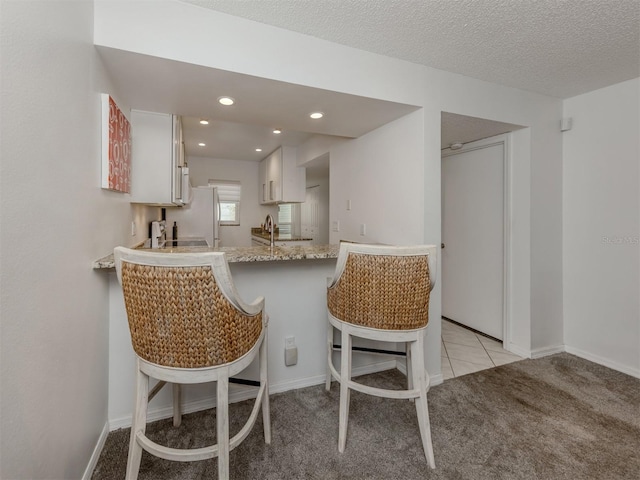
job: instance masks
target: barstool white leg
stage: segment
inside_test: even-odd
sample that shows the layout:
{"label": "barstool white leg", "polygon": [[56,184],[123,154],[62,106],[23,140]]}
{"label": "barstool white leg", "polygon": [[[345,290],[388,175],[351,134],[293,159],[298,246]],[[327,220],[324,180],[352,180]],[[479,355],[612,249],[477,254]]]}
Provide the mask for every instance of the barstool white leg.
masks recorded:
{"label": "barstool white leg", "polygon": [[325,387],[326,391],[329,391],[331,386],[332,376],[330,365],[332,365],[333,359],[333,341],[334,329],[332,324],[327,320],[327,365]]}
{"label": "barstool white leg", "polygon": [[265,442],[267,444],[271,444],[271,434],[270,409],[268,375],[267,362],[267,347],[268,343],[266,327],[265,328],[265,332],[260,349],[259,355],[260,369],[260,378],[261,386],[264,385],[264,391],[261,405],[263,417],[263,426]]}
{"label": "barstool white leg", "polygon": [[173,423],[174,427],[179,427],[181,424],[181,385],[176,383],[172,383],[173,401]]}
{"label": "barstool white leg", "polygon": [[[408,390],[413,390],[414,386],[413,380],[411,360],[411,342],[406,342],[405,350],[406,352],[406,364],[407,380]],[[410,401],[414,401],[411,398]]]}
{"label": "barstool white leg", "polygon": [[344,452],[346,444],[346,440],[350,399],[349,381],[351,380],[351,358],[352,338],[349,333],[349,329],[346,325],[342,327],[341,345],[341,363],[340,386],[339,430],[339,441],[338,448],[340,453]]}
{"label": "barstool white leg", "polygon": [[228,371],[222,372],[217,382],[217,405],[216,412],[218,453],[218,478],[221,480],[229,480],[229,429],[228,406],[228,392],[229,380]]}
{"label": "barstool white leg", "polygon": [[135,403],[134,412],[132,422],[129,449],[126,474],[126,480],[133,480],[137,479],[141,462],[142,448],[137,439],[137,434],[140,430],[144,434],[146,431],[146,426],[149,384],[149,377],[139,369],[139,360],[136,360],[137,370],[136,374]]}
{"label": "barstool white leg", "polygon": [[418,418],[419,427],[425,455],[431,468],[435,468],[435,462],[431,436],[429,414],[428,415],[427,392],[428,388],[424,360],[424,336],[420,333],[416,342],[412,348],[412,375],[414,384],[419,391],[419,395],[415,400],[416,409]]}

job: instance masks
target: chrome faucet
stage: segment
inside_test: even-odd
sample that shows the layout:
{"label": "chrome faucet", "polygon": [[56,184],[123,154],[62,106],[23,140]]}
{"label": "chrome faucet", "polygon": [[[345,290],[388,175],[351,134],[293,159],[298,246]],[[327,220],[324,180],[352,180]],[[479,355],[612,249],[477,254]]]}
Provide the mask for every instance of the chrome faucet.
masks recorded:
{"label": "chrome faucet", "polygon": [[270,247],[273,248],[274,246],[274,233],[275,231],[273,218],[271,214],[266,215],[265,224],[265,228],[270,234]]}

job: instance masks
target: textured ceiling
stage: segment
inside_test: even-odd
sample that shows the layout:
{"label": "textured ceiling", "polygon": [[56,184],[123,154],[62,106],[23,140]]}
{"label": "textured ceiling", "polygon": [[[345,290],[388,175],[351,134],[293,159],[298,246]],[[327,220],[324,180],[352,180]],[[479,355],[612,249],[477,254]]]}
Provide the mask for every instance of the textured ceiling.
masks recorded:
{"label": "textured ceiling", "polygon": [[508,86],[561,98],[566,98],[640,76],[640,0],[182,0],[189,3],[364,50]]}

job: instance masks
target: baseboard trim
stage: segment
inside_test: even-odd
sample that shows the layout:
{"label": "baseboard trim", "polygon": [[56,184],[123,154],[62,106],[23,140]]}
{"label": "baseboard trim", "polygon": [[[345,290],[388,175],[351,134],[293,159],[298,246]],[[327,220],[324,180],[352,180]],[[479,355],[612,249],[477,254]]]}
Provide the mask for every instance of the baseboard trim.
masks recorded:
{"label": "baseboard trim", "polygon": [[559,353],[565,352],[566,350],[564,345],[558,345],[552,346],[533,350],[530,353],[530,359],[536,359],[540,358]]}
{"label": "baseboard trim", "polygon": [[89,462],[82,476],[82,480],[90,480],[96,465],[102,452],[104,446],[109,432],[109,422],[106,422],[99,436],[98,440],[90,458]]}
{"label": "baseboard trim", "polygon": [[584,359],[626,374],[640,379],[640,369],[634,369],[597,355],[589,353],[580,349],[569,346],[565,346],[565,350],[566,352],[577,356]]}
{"label": "baseboard trim", "polygon": [[507,351],[524,358],[532,358],[532,351],[528,350],[529,349],[522,348],[512,343],[507,344],[503,347]]}

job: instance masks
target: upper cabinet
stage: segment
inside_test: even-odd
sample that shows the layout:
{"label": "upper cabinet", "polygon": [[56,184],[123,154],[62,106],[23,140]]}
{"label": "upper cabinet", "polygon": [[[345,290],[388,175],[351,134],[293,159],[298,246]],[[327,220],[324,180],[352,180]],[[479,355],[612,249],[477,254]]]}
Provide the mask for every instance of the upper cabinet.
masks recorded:
{"label": "upper cabinet", "polygon": [[259,169],[259,196],[261,204],[288,203],[297,203],[305,201],[306,173],[305,168],[297,166],[297,151],[295,147],[282,146],[261,161]]}
{"label": "upper cabinet", "polygon": [[188,203],[189,189],[188,169],[185,160],[183,135],[181,118],[177,115],[131,110],[132,138],[132,167],[131,203],[137,203],[167,205],[183,205]]}

